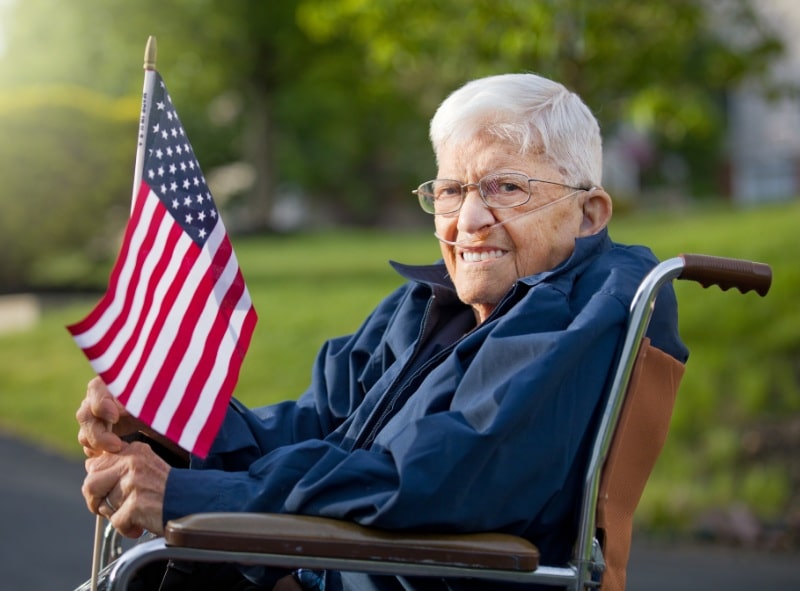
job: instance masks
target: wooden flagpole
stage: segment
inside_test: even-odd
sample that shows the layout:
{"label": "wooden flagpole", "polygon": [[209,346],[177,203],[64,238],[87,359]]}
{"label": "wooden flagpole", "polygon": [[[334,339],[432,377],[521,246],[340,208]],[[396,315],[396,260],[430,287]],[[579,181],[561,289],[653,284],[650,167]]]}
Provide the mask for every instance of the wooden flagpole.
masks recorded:
{"label": "wooden flagpole", "polygon": [[[157,44],[155,36],[149,36],[145,50],[143,67],[145,72],[144,77],[142,103],[139,126],[131,204],[131,212],[133,210],[142,179],[145,154],[145,142],[149,121],[153,92],[157,54]],[[97,591],[104,533],[104,519],[99,513],[96,517],[90,586],[91,591]]]}

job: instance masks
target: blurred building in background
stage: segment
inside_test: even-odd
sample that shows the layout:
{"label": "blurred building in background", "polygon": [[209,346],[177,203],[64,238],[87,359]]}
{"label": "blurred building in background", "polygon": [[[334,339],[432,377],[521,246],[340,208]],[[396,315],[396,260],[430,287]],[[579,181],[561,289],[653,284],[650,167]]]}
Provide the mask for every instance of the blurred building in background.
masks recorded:
{"label": "blurred building in background", "polygon": [[[724,163],[711,184],[716,187],[715,193],[741,205],[790,200],[800,195],[800,2],[796,0],[755,0],[752,5],[781,38],[785,48],[785,55],[772,66],[771,77],[777,87],[799,89],[778,98],[769,96],[758,82],[753,81],[730,89],[726,95],[726,129]],[[659,206],[680,206],[693,196],[687,181],[689,172],[686,162],[677,154],[660,152],[646,132],[630,125],[623,126],[604,139],[604,183],[619,200]],[[730,24],[720,24],[730,43],[747,42],[747,30],[729,30]],[[644,182],[643,176],[656,167],[664,182],[655,187]],[[711,5],[724,13],[724,5]]]}
{"label": "blurred building in background", "polygon": [[[796,97],[769,100],[762,95],[760,87],[744,86],[732,92],[729,98],[729,149],[728,190],[733,201],[744,204],[767,201],[789,200],[800,193],[800,98]],[[800,85],[800,3],[795,0],[758,0],[754,5],[781,36],[786,48],[786,56],[774,65],[774,74],[778,81],[795,86]]]}

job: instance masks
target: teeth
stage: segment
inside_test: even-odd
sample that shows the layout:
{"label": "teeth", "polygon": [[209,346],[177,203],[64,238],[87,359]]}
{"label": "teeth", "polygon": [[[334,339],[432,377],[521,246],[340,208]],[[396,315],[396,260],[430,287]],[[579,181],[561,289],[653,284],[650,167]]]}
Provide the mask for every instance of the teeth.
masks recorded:
{"label": "teeth", "polygon": [[478,262],[496,258],[503,256],[503,251],[499,250],[494,250],[492,251],[482,251],[478,252],[472,251],[466,251],[462,253],[462,258],[467,262]]}

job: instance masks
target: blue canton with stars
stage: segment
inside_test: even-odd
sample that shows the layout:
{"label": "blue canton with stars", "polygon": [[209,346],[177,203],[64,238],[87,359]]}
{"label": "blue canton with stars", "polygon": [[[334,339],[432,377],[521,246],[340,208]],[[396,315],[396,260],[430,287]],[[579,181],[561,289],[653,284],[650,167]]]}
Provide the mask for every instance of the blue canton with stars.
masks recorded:
{"label": "blue canton with stars", "polygon": [[145,146],[146,150],[143,171],[143,178],[185,232],[202,248],[218,219],[218,212],[199,165],[161,76],[156,72]]}

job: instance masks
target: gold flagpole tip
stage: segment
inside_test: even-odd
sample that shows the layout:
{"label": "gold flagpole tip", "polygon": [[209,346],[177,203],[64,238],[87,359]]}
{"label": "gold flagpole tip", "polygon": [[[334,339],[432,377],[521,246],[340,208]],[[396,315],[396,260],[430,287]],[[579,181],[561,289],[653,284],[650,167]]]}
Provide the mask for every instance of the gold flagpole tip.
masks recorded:
{"label": "gold flagpole tip", "polygon": [[146,46],[144,58],[144,66],[143,66],[145,70],[156,70],[157,49],[157,45],[156,38],[151,35],[148,39]]}

